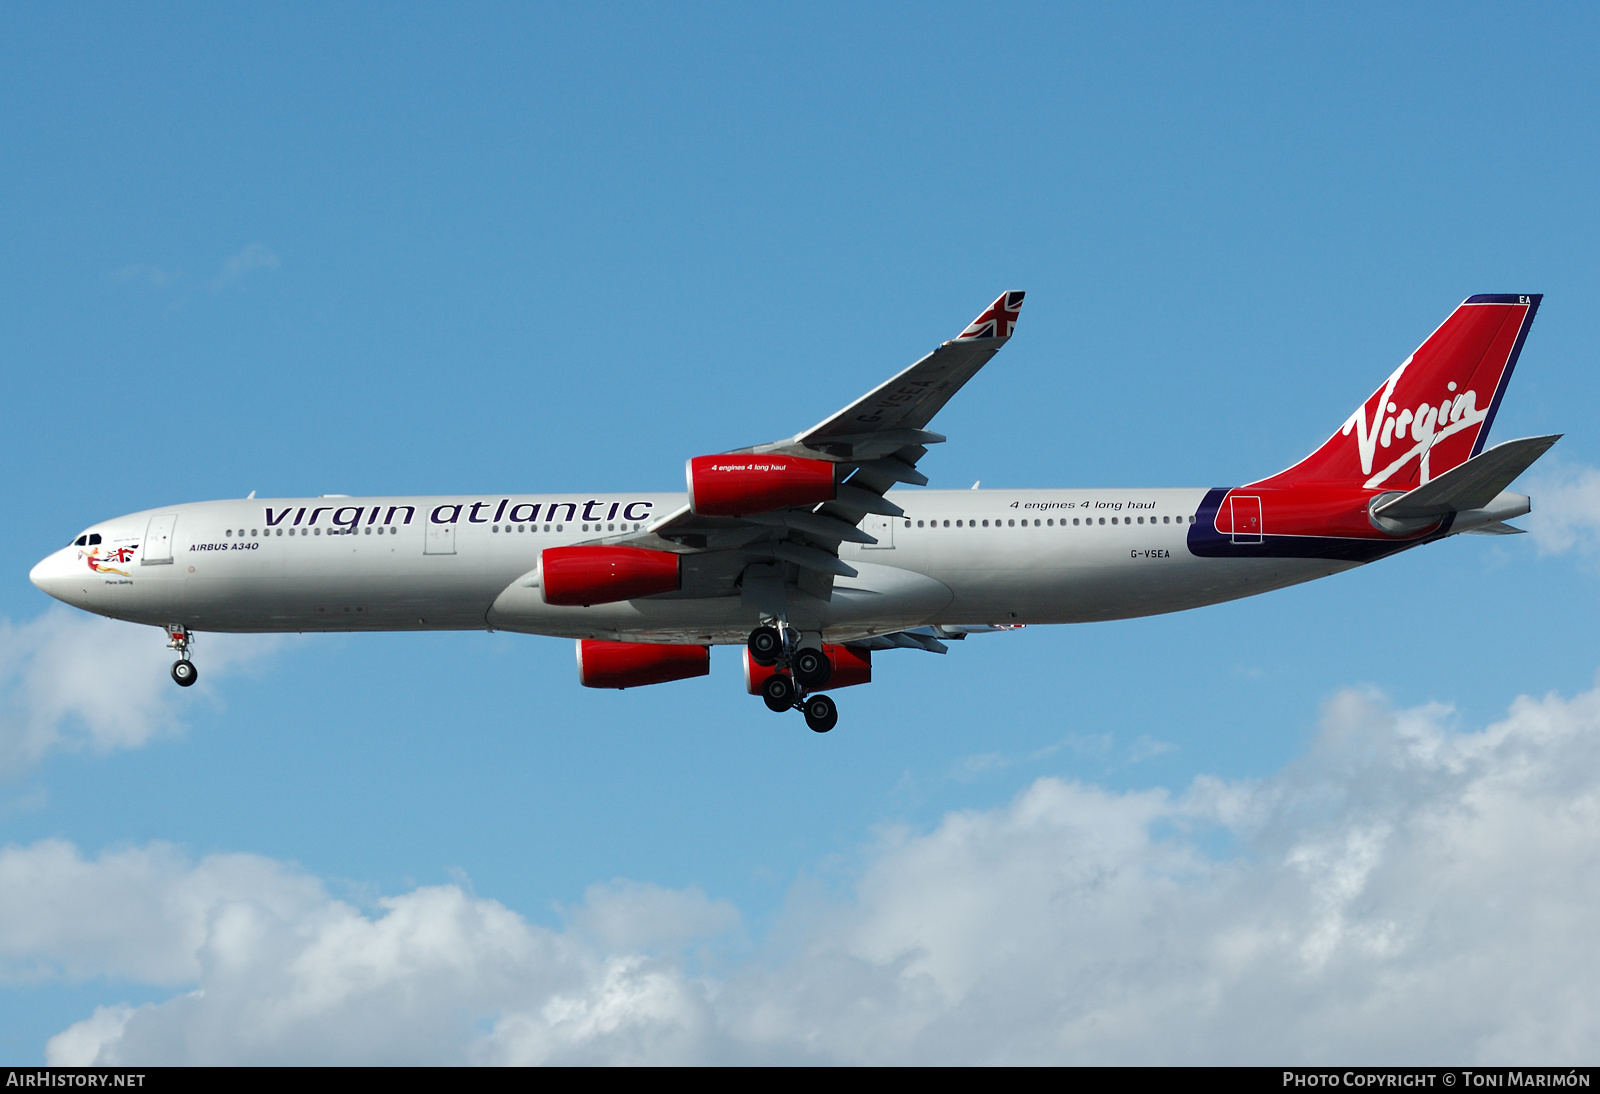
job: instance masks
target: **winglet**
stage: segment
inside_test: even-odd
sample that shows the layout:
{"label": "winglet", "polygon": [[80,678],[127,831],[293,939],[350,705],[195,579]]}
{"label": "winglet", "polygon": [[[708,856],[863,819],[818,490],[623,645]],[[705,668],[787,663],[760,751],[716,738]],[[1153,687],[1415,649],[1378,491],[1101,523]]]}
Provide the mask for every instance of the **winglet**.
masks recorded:
{"label": "winglet", "polygon": [[1011,337],[1025,296],[1025,291],[1007,291],[997,298],[991,306],[982,313],[957,336],[956,341],[991,339],[1002,340]]}

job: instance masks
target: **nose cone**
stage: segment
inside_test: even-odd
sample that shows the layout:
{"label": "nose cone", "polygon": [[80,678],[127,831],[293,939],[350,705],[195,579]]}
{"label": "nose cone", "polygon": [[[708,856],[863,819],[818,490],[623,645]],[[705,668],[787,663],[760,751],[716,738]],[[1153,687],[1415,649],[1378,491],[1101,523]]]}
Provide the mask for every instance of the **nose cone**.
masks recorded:
{"label": "nose cone", "polygon": [[40,589],[55,598],[79,607],[83,598],[83,584],[79,570],[83,565],[76,557],[76,549],[69,547],[49,555],[33,567],[29,575],[31,582]]}

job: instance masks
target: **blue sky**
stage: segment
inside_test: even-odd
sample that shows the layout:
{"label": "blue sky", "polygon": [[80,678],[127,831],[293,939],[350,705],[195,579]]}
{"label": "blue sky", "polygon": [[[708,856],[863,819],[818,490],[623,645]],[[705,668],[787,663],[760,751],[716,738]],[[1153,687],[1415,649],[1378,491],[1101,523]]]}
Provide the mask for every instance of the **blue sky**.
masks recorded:
{"label": "blue sky", "polygon": [[[1442,1012],[1398,1039],[1384,1009],[1331,1004],[1390,976],[1433,959],[1400,941],[1380,971],[1326,932],[1328,895],[1284,881],[1328,846],[1367,864],[1338,923],[1432,922],[1417,891],[1371,881],[1386,869],[1423,879],[1451,843],[1422,821],[1481,799],[1498,768],[1470,759],[1516,739],[1555,777],[1509,797],[1508,816],[1588,816],[1600,779],[1593,751],[1600,465],[1595,434],[1597,17],[1585,6],[1248,7],[688,6],[208,6],[12,8],[0,16],[0,413],[13,532],[0,543],[0,1055],[20,1063],[101,1051],[105,1060],[1058,1059],[1190,1059],[1592,1060],[1594,1036],[1510,1011]],[[710,678],[617,694],[579,688],[569,642],[502,634],[201,638],[202,685],[178,694],[158,635],[56,611],[25,579],[30,565],[91,521],[164,503],[246,495],[679,489],[685,457],[787,435],[822,418],[954,333],[1005,288],[1029,290],[1018,336],[935,422],[951,438],[922,463],[935,486],[1222,486],[1264,476],[1305,455],[1469,293],[1547,294],[1491,439],[1561,431],[1567,436],[1529,478],[1534,536],[1452,540],[1310,586],[1180,616],[974,638],[947,656],[882,655],[873,686],[840,693],[841,729],[821,739],[743,694],[736,655],[718,650]],[[1254,1044],[1224,1044],[1155,1002],[1102,1050],[1061,1032],[1110,1015],[1092,991],[1030,1040],[1010,1033],[1001,999],[1086,983],[1080,934],[1050,917],[1076,885],[1069,870],[1031,921],[977,908],[936,940],[891,909],[960,904],[935,881],[968,876],[942,858],[970,830],[1029,877],[1076,855],[1181,889],[1129,890],[1120,919],[1183,922],[1275,892],[1298,943],[1221,994],[1249,1008],[1300,1015]],[[461,953],[565,953],[453,965],[441,1010],[394,1016],[363,995],[247,1043],[228,1016],[183,999],[272,998],[267,943],[221,957],[223,908],[254,908],[302,943],[331,921],[377,936],[409,917],[490,924],[460,936]],[[1571,915],[1594,895],[1529,879],[1582,874],[1594,829],[1543,824],[1507,858],[1477,840],[1484,873],[1439,886],[1470,902],[1504,884],[1530,893],[1510,918],[1462,926],[1462,945],[1535,996],[1576,992],[1590,1009],[1600,956],[1587,930],[1551,938],[1564,963],[1518,950],[1531,922]],[[774,998],[806,998],[834,1016],[871,997],[844,960],[919,1017],[905,1043],[835,1026],[807,1041],[802,1006],[760,1036],[742,1022]],[[1127,952],[1102,989],[1159,998],[1240,921],[1220,913],[1215,934]],[[969,973],[927,972],[949,1007],[927,1016],[904,1000],[910,954],[945,956]],[[639,988],[622,1018],[561,1026],[550,998],[596,1014],[613,973]],[[972,940],[995,936],[1039,956],[1032,980]],[[343,958],[282,943],[320,976]],[[1018,816],[1064,817],[1035,842]],[[128,907],[168,908],[133,932]]]}

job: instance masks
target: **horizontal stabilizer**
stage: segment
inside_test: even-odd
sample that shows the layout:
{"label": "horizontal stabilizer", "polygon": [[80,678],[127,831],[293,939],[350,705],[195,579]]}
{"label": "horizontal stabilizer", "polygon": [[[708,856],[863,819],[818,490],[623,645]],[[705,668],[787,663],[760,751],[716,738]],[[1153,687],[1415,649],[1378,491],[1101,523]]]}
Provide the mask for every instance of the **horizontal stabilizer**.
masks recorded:
{"label": "horizontal stabilizer", "polygon": [[1427,483],[1373,509],[1373,517],[1393,520],[1436,518],[1449,514],[1481,509],[1490,504],[1518,476],[1549,449],[1562,435],[1558,434],[1512,440],[1496,446],[1437,476]]}

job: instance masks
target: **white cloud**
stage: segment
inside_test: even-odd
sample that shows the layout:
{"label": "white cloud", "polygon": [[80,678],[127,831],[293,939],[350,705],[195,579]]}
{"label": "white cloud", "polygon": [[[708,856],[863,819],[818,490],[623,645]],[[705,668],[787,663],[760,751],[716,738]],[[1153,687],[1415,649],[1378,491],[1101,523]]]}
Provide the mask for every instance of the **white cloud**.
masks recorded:
{"label": "white cloud", "polygon": [[213,290],[220,289],[254,272],[265,270],[277,270],[281,264],[275,253],[260,243],[251,243],[240,251],[225,259],[212,283]]}
{"label": "white cloud", "polygon": [[700,934],[739,930],[734,910],[702,895],[622,882],[594,888],[563,930],[546,930],[455,885],[420,889],[360,911],[294,870],[248,855],[189,862],[163,846],[113,852],[89,862],[60,842],[8,850],[0,861],[0,933],[11,975],[125,975],[194,989],[155,1005],[103,1008],[49,1042],[53,1063],[306,1062],[1329,1062],[1569,1063],[1600,1050],[1600,943],[1591,924],[1600,886],[1600,689],[1571,698],[1518,699],[1506,719],[1479,732],[1454,732],[1445,706],[1394,711],[1372,693],[1343,692],[1328,703],[1320,736],[1302,759],[1259,783],[1200,778],[1184,792],[1117,792],[1052,778],[1039,779],[1003,808],[949,814],[932,832],[887,831],[868,849],[852,892],[836,899],[798,888],[784,923],[761,947],[718,960],[673,949]]}
{"label": "white cloud", "polygon": [[[158,736],[178,730],[177,701],[181,695],[167,673],[173,657],[160,630],[54,608],[34,620],[17,625],[0,617],[0,777],[25,768],[55,749],[103,751],[140,747]],[[195,691],[204,692],[215,678],[272,650],[280,640],[261,636],[204,635],[197,641],[205,672],[199,684],[185,698],[192,703]]]}
{"label": "white cloud", "polygon": [[1129,762],[1134,763],[1139,763],[1156,756],[1177,750],[1179,746],[1170,742],[1165,742],[1152,738],[1147,735],[1140,735],[1129,751]]}
{"label": "white cloud", "polygon": [[176,276],[171,272],[150,264],[128,264],[112,274],[113,279],[124,284],[135,283],[154,289],[163,289],[174,282]]}
{"label": "white cloud", "polygon": [[272,860],[252,855],[216,855],[194,865],[169,844],[116,850],[89,862],[65,840],[46,840],[28,847],[0,849],[0,976],[9,981],[107,976],[163,985],[194,983],[204,972],[204,955],[230,910],[243,904],[290,921],[314,914],[325,902],[321,885]]}
{"label": "white cloud", "polygon": [[737,928],[741,919],[735,907],[724,901],[711,901],[700,889],[670,890],[651,884],[618,879],[606,885],[592,885],[586,890],[584,904],[568,915],[575,928],[607,949],[648,950],[664,946],[682,945],[700,937],[723,934]]}
{"label": "white cloud", "polygon": [[1553,464],[1530,477],[1526,490],[1533,499],[1533,508],[1525,523],[1541,553],[1558,553],[1574,549],[1593,554],[1600,545],[1600,470],[1582,466]]}

